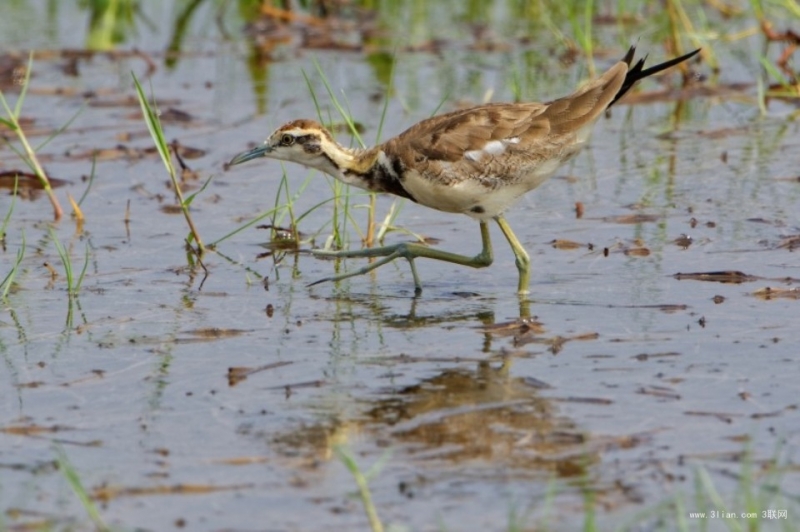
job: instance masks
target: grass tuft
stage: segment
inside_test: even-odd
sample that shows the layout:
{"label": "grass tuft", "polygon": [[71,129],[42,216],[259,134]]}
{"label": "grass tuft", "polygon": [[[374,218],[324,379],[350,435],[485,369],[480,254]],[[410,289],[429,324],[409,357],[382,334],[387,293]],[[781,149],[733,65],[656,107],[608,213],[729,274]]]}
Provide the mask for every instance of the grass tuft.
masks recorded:
{"label": "grass tuft", "polygon": [[64,247],[59,240],[53,228],[51,226],[50,234],[57,252],[64,268],[67,285],[67,290],[70,297],[74,297],[78,295],[89,263],[89,247],[87,243],[85,250],[85,258],[83,267],[76,278],[69,252]]}
{"label": "grass tuft", "polygon": [[0,101],[6,113],[6,118],[0,118],[0,122],[15,133],[23,148],[22,152],[9,143],[12,148],[38,178],[53,207],[54,218],[57,222],[63,215],[63,210],[52,188],[48,177],[38,160],[35,149],[31,146],[22,128],[19,120],[22,107],[29,86],[34,54],[31,52],[21,90],[14,109],[11,109],[1,89],[0,92]]}
{"label": "grass tuft", "polygon": [[[171,180],[177,199],[190,230],[189,234],[186,239],[187,247],[201,260],[205,247],[189,212],[189,207],[197,193],[193,194],[188,198],[184,198],[178,179],[176,170],[171,158],[170,149],[166,141],[157,111],[148,101],[140,84],[134,73],[132,75],[137,95],[146,124],[163,163]],[[207,180],[200,191],[204,190],[208,183]],[[196,248],[192,247],[192,242],[196,243]]]}

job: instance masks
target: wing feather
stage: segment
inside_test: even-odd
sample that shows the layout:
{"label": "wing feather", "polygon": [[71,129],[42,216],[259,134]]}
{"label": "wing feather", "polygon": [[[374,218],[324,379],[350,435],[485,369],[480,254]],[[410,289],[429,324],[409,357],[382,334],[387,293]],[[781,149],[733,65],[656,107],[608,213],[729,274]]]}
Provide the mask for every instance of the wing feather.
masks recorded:
{"label": "wing feather", "polygon": [[[410,164],[426,161],[437,161],[454,163],[465,159],[467,153],[481,150],[490,142],[517,139],[516,148],[522,150],[529,149],[552,136],[569,135],[597,119],[611,102],[624,81],[628,65],[620,61],[602,76],[569,96],[547,103],[511,103],[489,104],[433,117],[416,124],[391,141],[387,149],[401,156]],[[398,153],[393,148],[405,147],[405,154]]]}
{"label": "wing feather", "polygon": [[548,128],[547,121],[543,122],[540,117],[546,106],[542,104],[531,103],[519,104],[491,104],[441,115],[420,122],[391,141],[396,146],[407,146],[417,159],[456,162],[464,158],[467,152],[480,150],[490,142],[522,137],[531,131],[537,131]]}

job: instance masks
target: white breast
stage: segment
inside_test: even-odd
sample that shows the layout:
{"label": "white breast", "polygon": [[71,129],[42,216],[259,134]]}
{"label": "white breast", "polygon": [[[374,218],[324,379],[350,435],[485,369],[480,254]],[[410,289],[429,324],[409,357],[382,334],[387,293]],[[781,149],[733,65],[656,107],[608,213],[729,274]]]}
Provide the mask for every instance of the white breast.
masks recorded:
{"label": "white breast", "polygon": [[[420,204],[445,212],[462,213],[477,219],[488,219],[503,213],[525,194],[545,182],[565,161],[559,157],[542,161],[534,161],[513,153],[506,153],[504,157],[516,157],[510,161],[502,160],[508,147],[519,143],[520,139],[516,138],[489,141],[479,150],[471,150],[464,153],[464,161],[453,163],[438,162],[436,168],[431,169],[437,177],[429,178],[410,168],[403,176],[402,186]],[[587,137],[591,127],[581,131],[581,136]],[[479,162],[484,171],[476,168],[475,162]],[[586,140],[578,139],[578,148]]]}
{"label": "white breast", "polygon": [[418,203],[445,212],[462,213],[477,219],[488,219],[502,213],[530,189],[528,185],[524,180],[519,182],[490,189],[477,180],[469,179],[453,184],[444,184],[438,181],[426,179],[415,171],[407,171],[402,185]]}

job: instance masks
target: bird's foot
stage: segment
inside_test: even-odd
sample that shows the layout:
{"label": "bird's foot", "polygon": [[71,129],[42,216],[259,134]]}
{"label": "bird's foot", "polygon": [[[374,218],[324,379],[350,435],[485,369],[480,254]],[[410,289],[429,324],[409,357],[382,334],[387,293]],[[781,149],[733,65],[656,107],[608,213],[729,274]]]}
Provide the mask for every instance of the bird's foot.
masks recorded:
{"label": "bird's foot", "polygon": [[314,256],[337,259],[342,258],[383,258],[356,270],[335,276],[324,278],[311,283],[307,286],[312,286],[330,281],[335,282],[356,276],[368,273],[398,258],[406,258],[409,262],[414,280],[416,296],[420,294],[422,290],[421,284],[413,260],[419,255],[414,252],[414,247],[420,247],[416,244],[402,243],[396,245],[358,250],[344,250],[338,251],[319,249],[311,250]]}

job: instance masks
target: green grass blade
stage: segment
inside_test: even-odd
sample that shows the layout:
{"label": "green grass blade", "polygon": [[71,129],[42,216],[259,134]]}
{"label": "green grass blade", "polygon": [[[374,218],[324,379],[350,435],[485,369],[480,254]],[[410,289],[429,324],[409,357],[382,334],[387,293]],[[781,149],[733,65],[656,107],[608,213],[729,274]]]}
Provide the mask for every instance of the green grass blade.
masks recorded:
{"label": "green grass blade", "polygon": [[0,241],[4,240],[7,233],[7,228],[13,211],[16,205],[18,194],[19,175],[15,175],[14,185],[12,193],[12,197],[10,205],[8,210],[3,220],[2,226],[0,226]]}
{"label": "green grass blade", "polygon": [[85,261],[79,276],[77,280],[76,285],[73,292],[77,295],[80,290],[83,281],[89,264],[89,260],[90,256],[88,242],[85,249]]}
{"label": "green grass blade", "polygon": [[[711,478],[706,469],[700,467],[698,474],[700,483],[705,494],[711,502],[711,507],[725,514],[729,513],[728,505],[726,503],[715,487]],[[729,529],[737,532],[741,532],[741,526],[736,520],[726,519],[725,522]]]}
{"label": "green grass blade", "polygon": [[[137,95],[146,124],[164,165],[170,177],[176,197],[188,226],[192,234],[193,240],[197,245],[197,257],[202,257],[204,245],[191,217],[188,204],[184,198],[172,160],[169,147],[165,139],[162,126],[155,109],[150,105],[138,80],[133,72],[131,74],[133,78]],[[193,261],[189,260],[192,266]]]}
{"label": "green grass blade", "polygon": [[303,76],[305,80],[314,104],[316,111],[317,116],[321,118],[322,114],[318,99],[317,100],[316,94],[309,78],[305,71],[306,70],[301,70]]}
{"label": "green grass blade", "polygon": [[337,110],[342,118],[348,126],[351,133],[361,147],[365,147],[365,144],[359,133],[350,113],[341,105],[333,90],[318,61],[314,57],[313,62],[321,78],[321,80],[329,95],[334,106]]}
{"label": "green grass blade", "polygon": [[324,205],[333,201],[334,201],[334,197],[329,198],[321,201],[311,207],[304,212],[296,218],[296,223],[300,223],[305,217]]}
{"label": "green grass blade", "polygon": [[0,103],[3,107],[6,113],[12,120],[0,119],[3,123],[7,125],[12,131],[16,131],[17,127],[15,122],[13,112],[8,104],[2,91],[0,91]]}
{"label": "green grass blade", "polygon": [[69,120],[64,124],[49,135],[44,141],[34,148],[34,151],[39,151],[52,141],[55,138],[67,129],[78,116],[82,113],[85,108],[86,104],[83,104]]}
{"label": "green grass blade", "polygon": [[225,240],[254,225],[264,219],[274,214],[277,209],[273,208],[260,214],[251,220],[239,227],[235,229],[209,244],[210,247],[214,247]]}
{"label": "green grass blade", "polygon": [[83,507],[97,530],[104,532],[110,531],[110,529],[105,523],[100,515],[99,511],[84,487],[77,472],[68,459],[65,452],[59,448],[57,462],[59,467],[68,483],[80,501]]}
{"label": "green grass blade", "polygon": [[16,259],[11,269],[0,285],[2,288],[2,293],[0,297],[4,300],[6,300],[21,263],[24,257],[26,246],[26,242],[24,230],[22,232],[22,240],[20,248],[17,251]]}
{"label": "green grass blade", "polygon": [[200,189],[191,194],[186,198],[184,202],[187,207],[191,205],[196,196],[204,191],[207,187],[214,176],[212,174],[203,184]]}
{"label": "green grass blade", "polygon": [[49,230],[52,240],[64,268],[68,293],[72,294],[73,278],[72,265],[70,256],[59,240],[53,228],[51,226]]}
{"label": "green grass blade", "polygon": [[135,74],[131,72],[142,112],[149,131],[153,139],[162,161],[170,175],[175,175],[175,171],[171,159],[167,143],[164,137],[163,130],[159,118],[153,108],[148,102],[143,90]]}
{"label": "green grass blade", "polygon": [[33,50],[29,54],[29,59],[23,82],[21,86],[21,90],[14,109],[13,118],[18,119],[19,118],[22,106],[28,90],[30,78],[32,70],[33,58]]}
{"label": "green grass blade", "polygon": [[335,446],[333,450],[353,476],[358,488],[360,497],[369,521],[372,532],[383,532],[384,528],[378,516],[377,511],[372,500],[368,484],[367,479],[360,470],[353,457],[345,450],[340,446]]}
{"label": "green grass blade", "polygon": [[96,164],[97,160],[96,156],[93,156],[92,161],[92,165],[88,180],[87,187],[78,201],[78,204],[80,207],[87,196],[93,184],[96,174]]}

